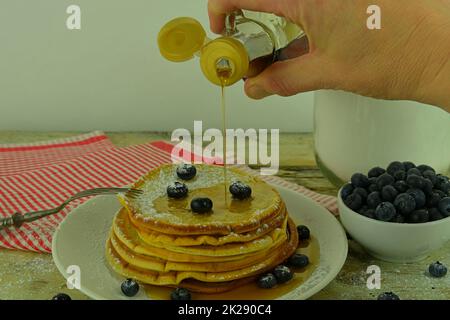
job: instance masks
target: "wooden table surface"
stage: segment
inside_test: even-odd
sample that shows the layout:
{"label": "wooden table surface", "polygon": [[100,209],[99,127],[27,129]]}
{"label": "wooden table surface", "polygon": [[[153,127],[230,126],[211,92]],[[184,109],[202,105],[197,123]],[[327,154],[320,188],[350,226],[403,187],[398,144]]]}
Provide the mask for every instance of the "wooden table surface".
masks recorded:
{"label": "wooden table surface", "polygon": [[[375,299],[379,293],[386,291],[392,291],[396,293],[403,299],[450,299],[450,275],[443,279],[433,279],[426,275],[427,266],[432,262],[438,260],[450,265],[450,249],[448,245],[423,261],[410,264],[393,264],[377,260],[366,254],[358,244],[349,239],[349,253],[346,263],[336,279],[320,292],[312,299]],[[85,295],[75,290],[68,290],[64,279],[57,270],[50,255],[0,249],[0,299],[50,299],[55,293],[66,292],[74,299],[88,299]],[[326,180],[316,166],[313,149],[313,140],[311,134],[282,134],[280,138],[280,167],[279,176],[285,179],[302,185],[315,191],[332,195],[336,195],[337,189]],[[7,143],[20,143],[52,139],[71,136],[80,133],[74,132],[59,133],[13,132],[0,132],[0,144]],[[125,146],[170,138],[167,133],[143,133],[107,133],[113,143],[118,146]],[[368,275],[366,271],[369,265],[378,265],[381,269],[381,290],[369,290],[366,285]]]}

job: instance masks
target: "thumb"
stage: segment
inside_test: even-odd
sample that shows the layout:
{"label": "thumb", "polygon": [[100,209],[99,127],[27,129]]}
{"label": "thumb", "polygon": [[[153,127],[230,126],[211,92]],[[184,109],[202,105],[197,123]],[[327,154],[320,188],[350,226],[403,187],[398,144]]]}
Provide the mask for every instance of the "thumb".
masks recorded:
{"label": "thumb", "polygon": [[323,61],[317,57],[311,54],[307,54],[290,60],[281,61],[274,63],[257,76],[249,79],[245,82],[245,92],[250,98],[257,99],[261,99],[271,95],[290,96],[303,92],[311,91],[325,88],[327,68]]}

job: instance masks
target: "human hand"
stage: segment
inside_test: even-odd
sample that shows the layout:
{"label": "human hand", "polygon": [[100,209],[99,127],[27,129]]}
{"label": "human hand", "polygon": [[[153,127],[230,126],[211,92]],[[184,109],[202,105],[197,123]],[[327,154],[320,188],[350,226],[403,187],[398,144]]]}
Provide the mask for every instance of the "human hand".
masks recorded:
{"label": "human hand", "polygon": [[[320,89],[335,89],[383,99],[412,100],[438,105],[450,111],[450,0],[375,0],[214,0],[209,0],[208,7],[212,32],[220,33],[223,31],[225,14],[240,9],[273,13],[299,25],[306,33],[309,43],[309,52],[293,59],[274,63],[260,74],[246,81],[245,90],[248,96],[258,99],[274,94],[289,96],[302,92]],[[368,17],[367,8],[374,3],[381,8],[382,26],[381,30],[368,30],[366,22]]]}

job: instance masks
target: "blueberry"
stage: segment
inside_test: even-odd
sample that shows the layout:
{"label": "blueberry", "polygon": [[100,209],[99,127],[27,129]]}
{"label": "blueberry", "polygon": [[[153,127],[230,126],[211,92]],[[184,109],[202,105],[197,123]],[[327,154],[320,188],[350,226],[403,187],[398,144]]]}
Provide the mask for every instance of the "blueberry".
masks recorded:
{"label": "blueberry", "polygon": [[411,188],[421,189],[423,184],[423,180],[422,177],[419,176],[414,174],[408,175],[406,182],[410,187]]}
{"label": "blueberry", "polygon": [[259,288],[268,289],[273,288],[276,284],[277,286],[277,280],[275,276],[271,273],[270,273],[263,275],[259,278],[257,282]]}
{"label": "blueberry", "polygon": [[441,182],[436,188],[440,190],[447,195],[450,195],[450,182]]}
{"label": "blueberry", "polygon": [[430,180],[433,183],[433,187],[434,186],[437,180],[437,177],[434,171],[432,170],[425,170],[423,173],[423,177],[424,177]]}
{"label": "blueberry", "polygon": [[410,195],[414,198],[416,204],[416,208],[421,208],[425,206],[426,202],[426,196],[424,192],[422,190],[418,189],[408,189],[406,193]]}
{"label": "blueberry", "polygon": [[187,289],[183,288],[177,288],[171,292],[171,300],[191,300],[191,295],[189,291]]}
{"label": "blueberry", "polygon": [[375,216],[377,220],[384,221],[386,222],[391,220],[395,217],[396,213],[396,210],[392,203],[388,202],[381,202],[377,207],[375,211]]}
{"label": "blueberry", "polygon": [[349,208],[354,211],[358,211],[362,206],[362,199],[360,195],[358,194],[350,194],[344,201],[345,205]]}
{"label": "blueberry", "polygon": [[380,190],[385,186],[388,185],[392,185],[395,181],[393,177],[389,174],[387,173],[385,173],[381,175],[377,178],[377,185]]}
{"label": "blueberry", "polygon": [[428,208],[429,216],[429,220],[432,221],[437,221],[443,219],[444,217],[437,208],[430,208],[429,210]]}
{"label": "blueberry", "polygon": [[377,207],[382,201],[381,196],[379,192],[375,191],[375,192],[370,193],[367,198],[367,203],[368,207],[373,209]]}
{"label": "blueberry", "polygon": [[303,268],[309,265],[309,257],[303,254],[295,254],[288,259],[288,264],[294,267],[301,268]]}
{"label": "blueberry", "polygon": [[365,215],[366,211],[370,209],[369,208],[367,205],[363,205],[358,211],[359,214],[364,215]]}
{"label": "blueberry", "polygon": [[211,199],[207,198],[193,198],[190,205],[192,211],[196,213],[201,213],[199,214],[207,213],[211,211],[213,207],[213,203]]}
{"label": "blueberry", "polygon": [[392,221],[392,222],[397,223],[403,223],[405,222],[405,218],[400,214],[397,214]]}
{"label": "blueberry", "polygon": [[376,183],[372,183],[374,184],[370,184],[367,189],[368,193],[373,193],[371,192],[379,191],[379,189]]}
{"label": "blueberry", "polygon": [[399,296],[392,292],[384,292],[378,296],[377,300],[400,300]]}
{"label": "blueberry", "polygon": [[308,227],[304,225],[300,225],[296,227],[298,228],[297,229],[298,235],[300,240],[306,240],[310,239],[310,231]]}
{"label": "blueberry", "polygon": [[412,168],[407,171],[407,176],[411,175],[415,175],[422,176],[422,175],[421,171],[416,168]]}
{"label": "blueberry", "polygon": [[167,187],[167,193],[168,197],[176,199],[180,199],[186,197],[188,193],[188,189],[186,185],[183,183],[178,182],[174,182]]}
{"label": "blueberry", "polygon": [[427,165],[422,164],[422,165],[417,166],[417,169],[421,172],[430,171],[435,172],[435,170],[431,167]]}
{"label": "blueberry", "polygon": [[433,184],[430,180],[426,178],[422,178],[422,189],[426,195],[430,195],[433,191]]}
{"label": "blueberry", "polygon": [[416,210],[411,213],[407,216],[407,222],[410,223],[425,223],[429,221],[429,219],[430,219],[428,210],[424,209],[419,209],[421,210]]}
{"label": "blueberry", "polygon": [[386,172],[386,170],[380,167],[373,167],[375,168],[370,169],[368,173],[368,177],[370,178],[375,177],[375,178],[381,175]]}
{"label": "blueberry", "polygon": [[387,168],[386,170],[390,175],[394,175],[394,173],[401,170],[404,171],[405,169],[405,167],[403,163],[397,161],[393,161],[395,162],[390,163]]}
{"label": "blueberry", "polygon": [[363,201],[364,202],[367,198],[368,194],[366,190],[366,189],[359,187],[358,187],[354,189],[353,194],[357,194],[360,195],[360,196]]}
{"label": "blueberry", "polygon": [[416,206],[416,203],[414,197],[406,193],[403,193],[398,195],[394,201],[394,205],[399,213],[403,215],[406,215],[410,213],[415,210]]}
{"label": "blueberry", "polygon": [[386,185],[388,186],[384,186],[381,191],[381,199],[382,197],[383,201],[392,202],[394,201],[398,194],[398,192],[395,188],[395,187],[391,185]]}
{"label": "blueberry", "polygon": [[343,186],[341,190],[341,196],[344,201],[349,195],[353,193],[354,187],[349,183]]}
{"label": "blueberry", "polygon": [[445,197],[441,199],[438,204],[438,208],[441,213],[444,217],[449,217],[450,215],[450,197]]}
{"label": "blueberry", "polygon": [[68,301],[72,300],[70,296],[64,293],[59,293],[54,296],[53,296],[51,300],[55,300]]}
{"label": "blueberry", "polygon": [[368,218],[372,219],[376,219],[375,216],[375,210],[373,209],[368,209],[363,213],[362,214],[362,215]]}
{"label": "blueberry", "polygon": [[407,161],[403,162],[403,164],[405,169],[403,169],[407,172],[409,169],[416,168],[416,165],[412,162],[408,161]]}
{"label": "blueberry", "polygon": [[287,266],[283,265],[278,265],[273,271],[273,273],[276,278],[278,283],[282,284],[287,282],[293,278],[293,272]]}
{"label": "blueberry", "polygon": [[351,182],[354,187],[358,187],[365,188],[369,185],[369,182],[368,177],[361,173],[354,173],[351,178]]}
{"label": "blueberry", "polygon": [[403,170],[400,170],[396,171],[393,175],[393,176],[395,180],[396,181],[405,180],[406,178],[406,172]]}
{"label": "blueberry", "polygon": [[409,188],[408,184],[405,181],[401,180],[400,181],[396,181],[394,184],[394,186],[399,193],[403,193],[406,192]]}
{"label": "blueberry", "polygon": [[195,176],[197,172],[196,167],[190,164],[181,164],[181,165],[177,167],[176,172],[178,177],[183,180],[190,180],[195,177]]}
{"label": "blueberry", "polygon": [[431,264],[430,264],[428,269],[429,273],[432,277],[440,278],[445,276],[447,273],[447,267],[438,261]]}
{"label": "blueberry", "polygon": [[239,181],[235,181],[230,185],[229,190],[233,197],[237,199],[242,200],[246,199],[250,197],[252,193],[252,190],[250,186]]}
{"label": "blueberry", "polygon": [[433,191],[427,198],[427,204],[426,202],[427,207],[431,208],[432,207],[437,207],[440,201],[443,197],[441,194],[435,191]]}
{"label": "blueberry", "polygon": [[123,294],[129,297],[133,297],[134,296],[138,293],[139,289],[139,285],[135,280],[131,279],[126,279],[121,285],[121,290]]}
{"label": "blueberry", "polygon": [[377,177],[370,177],[369,179],[368,177],[369,183],[369,185],[374,184],[376,184]]}

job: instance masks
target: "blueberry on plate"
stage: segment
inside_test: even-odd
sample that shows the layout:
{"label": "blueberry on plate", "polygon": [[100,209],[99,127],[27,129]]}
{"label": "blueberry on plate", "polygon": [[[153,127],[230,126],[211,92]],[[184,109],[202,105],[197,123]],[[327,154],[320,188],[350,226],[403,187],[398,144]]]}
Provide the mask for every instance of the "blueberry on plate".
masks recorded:
{"label": "blueberry on plate", "polygon": [[438,204],[438,208],[441,213],[443,216],[448,217],[450,216],[450,197],[445,197],[441,199]]}
{"label": "blueberry on plate", "polygon": [[354,173],[351,178],[351,182],[354,187],[358,187],[365,188],[369,185],[369,182],[368,177],[361,173]]}
{"label": "blueberry on plate", "polygon": [[59,293],[54,296],[53,296],[51,300],[55,300],[68,301],[72,300],[70,296],[67,294],[63,293]]}
{"label": "blueberry on plate", "polygon": [[416,168],[416,165],[412,162],[408,161],[407,161],[403,162],[403,164],[405,169],[403,169],[407,172],[409,169]]}
{"label": "blueberry on plate", "polygon": [[431,264],[430,264],[428,269],[429,273],[432,277],[440,278],[445,276],[447,273],[447,267],[438,261]]}
{"label": "blueberry on plate", "polygon": [[344,200],[345,205],[349,208],[354,211],[358,211],[362,206],[362,201],[363,203],[361,196],[358,194],[354,194],[354,193],[350,195]]}
{"label": "blueberry on plate", "polygon": [[423,180],[421,176],[413,174],[407,176],[406,183],[412,188],[421,189],[423,184]]}
{"label": "blueberry on plate", "polygon": [[191,205],[190,203],[191,210],[195,213],[203,214],[211,211],[213,207],[213,203],[211,199],[207,198],[202,198],[198,197],[200,198],[195,198],[191,200]]}
{"label": "blueberry on plate", "polygon": [[411,175],[415,175],[422,176],[422,175],[421,171],[416,168],[412,168],[407,171],[407,176]]}
{"label": "blueberry on plate", "polygon": [[418,189],[409,189],[405,192],[410,195],[414,198],[416,204],[416,208],[418,209],[424,207],[426,203],[426,196],[424,192],[422,190]]}
{"label": "blueberry on plate", "polygon": [[252,190],[250,186],[239,181],[235,181],[230,185],[229,190],[233,197],[237,199],[242,200],[249,198],[251,196]]}
{"label": "blueberry on plate", "polygon": [[133,297],[134,296],[138,293],[139,289],[139,285],[135,280],[131,279],[126,279],[121,285],[121,290],[123,294],[129,297]]}
{"label": "blueberry on plate", "polygon": [[429,220],[432,221],[437,221],[443,219],[444,217],[437,208],[430,208],[429,210],[428,208],[429,216]]}
{"label": "blueberry on plate", "polygon": [[386,172],[386,170],[380,167],[375,167],[371,169],[370,169],[368,173],[368,177],[371,178],[375,177],[375,178],[380,176],[381,175]]}
{"label": "blueberry on plate", "polygon": [[387,168],[386,170],[389,174],[393,176],[397,171],[404,171],[405,169],[405,168],[404,164],[398,161],[393,161],[395,162],[390,163]]}
{"label": "blueberry on plate", "polygon": [[403,180],[399,180],[401,181],[396,181],[394,184],[394,186],[399,193],[403,193],[407,191],[409,188],[408,184]]}
{"label": "blueberry on plate", "polygon": [[182,164],[177,167],[176,172],[178,177],[183,180],[190,180],[194,178],[197,172],[196,167],[191,164]]}
{"label": "blueberry on plate", "polygon": [[367,198],[368,194],[366,189],[359,187],[358,187],[354,189],[353,194],[358,194],[360,195],[362,200],[363,200],[363,203]]}
{"label": "blueberry on plate", "polygon": [[173,300],[191,300],[191,296],[190,292],[187,289],[183,288],[176,288],[176,289],[172,291],[170,295],[172,301]]}
{"label": "blueberry on plate", "polygon": [[298,236],[300,240],[306,240],[310,239],[310,231],[308,227],[304,225],[298,225],[297,228]]}
{"label": "blueberry on plate", "polygon": [[271,273],[270,273],[260,276],[257,282],[258,287],[265,289],[269,289],[272,288],[277,285],[277,280],[275,276]]}
{"label": "blueberry on plate", "polygon": [[287,282],[293,278],[293,272],[287,266],[283,265],[278,265],[273,271],[273,273],[276,278],[278,283],[282,284]]}
{"label": "blueberry on plate", "polygon": [[396,210],[393,204],[389,202],[381,202],[377,207],[375,211],[375,216],[377,220],[383,221],[387,222],[392,220],[395,216],[396,214]]}
{"label": "blueberry on plate", "polygon": [[293,255],[288,259],[288,264],[294,267],[301,268],[303,268],[309,265],[309,257],[303,254],[297,254],[297,253]]}
{"label": "blueberry on plate", "polygon": [[407,216],[407,222],[410,223],[414,224],[417,223],[424,223],[428,222],[430,218],[428,210],[424,209],[420,209],[414,211]]}
{"label": "blueberry on plate", "polygon": [[386,173],[385,173],[381,175],[377,178],[377,185],[380,190],[385,186],[388,185],[392,185],[395,181],[395,180],[390,174]]}
{"label": "blueberry on plate", "polygon": [[378,296],[377,300],[400,300],[399,296],[392,292],[384,292]]}
{"label": "blueberry on plate", "polygon": [[167,193],[168,197],[175,199],[180,199],[186,197],[188,193],[188,189],[186,185],[183,183],[178,182],[174,182],[167,187]]}
{"label": "blueberry on plate", "polygon": [[395,188],[395,187],[391,185],[386,185],[388,186],[384,186],[381,191],[381,199],[382,197],[383,201],[392,202],[394,201],[398,194],[398,192]]}
{"label": "blueberry on plate", "polygon": [[405,215],[409,214],[414,211],[416,207],[416,203],[414,197],[406,193],[403,193],[398,195],[394,201],[394,205],[400,214]]}
{"label": "blueberry on plate", "polygon": [[370,193],[367,198],[367,204],[369,208],[375,209],[382,201],[380,193],[377,191]]}

